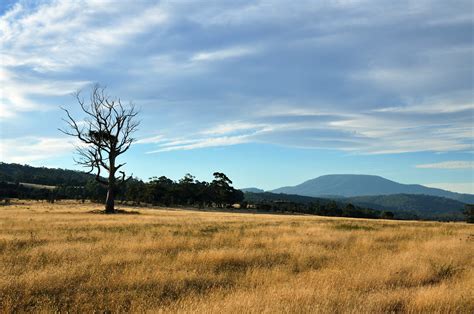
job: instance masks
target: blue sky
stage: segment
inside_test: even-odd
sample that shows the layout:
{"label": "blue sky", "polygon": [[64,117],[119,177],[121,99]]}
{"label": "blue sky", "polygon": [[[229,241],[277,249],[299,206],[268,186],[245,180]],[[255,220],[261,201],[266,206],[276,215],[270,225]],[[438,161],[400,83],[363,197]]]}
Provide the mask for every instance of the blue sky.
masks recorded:
{"label": "blue sky", "polygon": [[56,130],[62,126],[60,104],[80,115],[71,93],[97,82],[106,85],[110,94],[133,102],[141,108],[142,123],[134,147],[124,156],[129,172],[144,179],[162,174],[177,180],[189,171],[201,180],[210,180],[213,171],[223,171],[240,187],[256,186],[267,189],[296,184],[321,175],[335,173],[358,173],[375,174],[404,183],[419,183],[474,194],[473,132],[474,119],[473,76],[474,61],[473,40],[473,5],[470,1],[119,1],[86,0],[82,1],[1,1],[0,8],[1,99],[0,106],[0,161],[77,169],[73,162],[73,139],[65,137]]}

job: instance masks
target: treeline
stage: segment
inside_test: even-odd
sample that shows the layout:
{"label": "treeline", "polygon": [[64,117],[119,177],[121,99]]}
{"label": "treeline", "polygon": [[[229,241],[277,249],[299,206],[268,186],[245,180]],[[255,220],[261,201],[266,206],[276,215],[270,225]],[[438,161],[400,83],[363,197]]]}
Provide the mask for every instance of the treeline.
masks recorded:
{"label": "treeline", "polygon": [[369,208],[355,206],[350,203],[345,204],[331,200],[318,201],[306,203],[287,201],[264,200],[252,201],[250,197],[250,201],[246,199],[245,205],[265,211],[281,213],[298,213],[324,216],[341,217],[364,218],[369,218],[376,219],[380,218],[387,219],[391,219],[395,218],[394,212],[386,211],[380,211]]}
{"label": "treeline", "polygon": [[[383,212],[329,200],[300,197],[296,196],[289,200],[267,199],[252,193],[245,193],[232,187],[232,181],[223,173],[215,172],[213,181],[209,182],[196,180],[194,176],[187,174],[181,179],[177,181],[172,180],[164,176],[151,178],[149,182],[133,179],[127,181],[117,189],[117,201],[135,205],[175,206],[180,205],[200,208],[215,207],[224,208],[237,204],[243,209],[258,210],[268,212],[314,214],[314,215],[348,217],[365,218],[393,218],[393,214],[389,212]],[[62,199],[89,200],[100,202],[105,202],[106,188],[91,179],[83,186],[58,186],[54,189],[26,186],[19,183],[12,183],[0,182],[0,197],[11,198],[45,200],[51,202]]]}
{"label": "treeline", "polygon": [[[147,204],[168,206],[177,205],[181,205],[201,207],[226,207],[236,203],[242,202],[244,198],[243,192],[232,187],[232,182],[224,173],[218,172],[214,172],[214,181],[210,182],[195,180],[194,176],[187,174],[178,181],[174,181],[164,176],[151,178],[149,182],[145,182],[135,179],[131,179],[118,186],[117,192],[117,201],[130,202],[135,205]],[[4,198],[16,198],[45,200],[52,201],[62,199],[90,200],[98,202],[105,202],[106,189],[101,185],[93,180],[89,180],[84,186],[80,186],[60,185],[53,189],[28,187],[19,183],[0,182],[0,196]]]}
{"label": "treeline", "polygon": [[457,220],[464,220],[463,212],[465,204],[455,200],[443,197],[429,195],[413,194],[393,194],[391,195],[363,196],[345,198],[344,200],[358,206],[369,207],[379,210],[389,210],[406,219],[416,219],[418,218],[446,221]]}
{"label": "treeline", "polygon": [[133,180],[127,183],[122,191],[119,191],[117,199],[130,201],[138,205],[143,202],[148,204],[169,206],[174,205],[183,205],[203,207],[208,207],[212,206],[219,207],[225,207],[233,204],[242,202],[244,198],[243,192],[232,187],[232,182],[224,173],[218,172],[213,173],[214,179],[212,182],[201,181],[195,180],[194,176],[187,174],[177,182],[170,179],[164,176],[158,177],[154,177],[147,183],[137,180]]}
{"label": "treeline", "polygon": [[[335,201],[328,199],[286,194],[242,192],[233,188],[231,180],[221,173],[216,173],[213,182],[199,181],[189,174],[176,182],[164,176],[151,178],[149,182],[144,182],[138,179],[130,179],[120,186],[117,192],[117,200],[137,205],[156,205],[171,206],[178,205],[200,207],[225,207],[238,203],[240,207],[264,211],[298,213],[333,216],[371,218],[420,219],[449,221],[454,220],[461,220],[465,217],[473,221],[474,211],[471,204],[468,210],[462,210],[464,204],[451,200],[425,195],[395,195],[342,198]],[[11,164],[0,162],[0,198],[15,198],[53,201],[63,199],[90,200],[104,203],[107,192],[105,188],[94,180],[94,176],[83,172],[63,169],[38,168],[25,165]],[[39,185],[34,187],[31,183]]]}

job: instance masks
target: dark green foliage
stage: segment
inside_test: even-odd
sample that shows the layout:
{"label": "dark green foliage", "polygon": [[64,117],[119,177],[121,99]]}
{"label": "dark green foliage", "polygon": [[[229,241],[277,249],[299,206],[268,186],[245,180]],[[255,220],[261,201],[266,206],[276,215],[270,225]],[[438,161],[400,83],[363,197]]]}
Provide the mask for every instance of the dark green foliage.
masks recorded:
{"label": "dark green foliage", "polygon": [[466,203],[464,212],[466,219],[466,221],[469,223],[474,223],[474,205],[472,204],[467,204]]}
{"label": "dark green foliage", "polygon": [[[135,188],[136,182],[127,183],[126,191],[132,191],[133,195],[139,199],[151,204],[168,206],[173,205],[184,205],[204,207],[214,206],[221,207],[226,207],[243,200],[243,193],[231,186],[232,182],[224,173],[214,173],[215,180],[210,183],[196,180],[194,176],[187,174],[180,180],[176,182],[166,177],[152,177],[148,183],[137,183],[142,185],[142,189],[138,191],[138,195],[135,195]],[[126,199],[131,199],[129,194]],[[131,183],[132,187],[128,187]]]}
{"label": "dark green foliage", "polygon": [[248,192],[244,194],[245,196],[245,202],[251,207],[266,211],[311,214],[325,216],[364,218],[380,218],[381,214],[379,211],[368,208],[358,207],[351,204],[347,204],[343,202],[320,198],[307,197],[296,195],[276,194],[267,192],[263,193],[254,193]]}
{"label": "dark green foliage", "polygon": [[422,195],[410,195],[406,194],[343,198],[332,199],[286,194],[279,194],[267,192],[263,193],[256,193],[246,192],[244,200],[250,204],[258,205],[258,208],[265,210],[285,211],[289,211],[329,216],[336,216],[366,218],[401,219],[416,220],[422,219],[429,220],[441,220],[445,221],[454,220],[463,220],[462,209],[464,204],[454,200],[434,196]]}
{"label": "dark green foliage", "polygon": [[245,192],[245,200],[252,203],[257,203],[267,201],[282,201],[289,202],[300,203],[304,204],[313,203],[317,201],[325,203],[329,202],[329,200],[324,198],[320,198],[304,196],[291,194],[279,194],[268,192],[259,193],[249,192]]}
{"label": "dark green foliage", "polygon": [[343,199],[359,206],[372,208],[383,211],[391,211],[396,217],[408,219],[413,219],[410,214],[426,219],[443,220],[463,220],[462,211],[463,213],[464,204],[458,201],[449,198],[427,195],[403,194],[396,194],[392,195],[363,196],[347,198]]}
{"label": "dark green foliage", "polygon": [[[232,182],[224,173],[217,172],[213,174],[215,178],[211,183],[197,180],[191,174],[187,174],[177,182],[163,176],[150,178],[149,183],[136,179],[130,179],[117,186],[117,200],[128,201],[138,205],[142,203],[167,206],[178,205],[206,207],[214,206],[219,207],[226,207],[244,200],[243,193],[231,186]],[[106,188],[95,180],[95,176],[88,175],[84,173],[68,170],[40,168],[10,164],[0,164],[0,198],[16,198],[46,200],[50,202],[60,199],[72,199],[83,200],[87,199],[97,202],[105,202]],[[26,186],[18,182],[48,184],[56,188],[46,188]]]}
{"label": "dark green foliage", "polygon": [[27,187],[18,183],[0,182],[0,198],[25,198],[39,200],[49,200],[53,192],[48,189],[39,189]]}
{"label": "dark green foliage", "polygon": [[244,198],[243,192],[235,189],[231,186],[232,182],[224,173],[216,172],[213,175],[215,179],[211,182],[209,190],[212,195],[214,202],[216,202],[217,206],[222,207],[228,204],[232,204],[241,202]]}
{"label": "dark green foliage", "polygon": [[394,217],[395,216],[393,212],[389,211],[384,211],[382,214],[381,218],[386,219],[393,219]]}
{"label": "dark green foliage", "polygon": [[26,165],[4,163],[0,162],[0,181],[7,182],[24,182],[38,184],[57,186],[60,185],[83,186],[90,180],[94,178],[94,176],[83,172],[70,170],[39,167],[33,167]]}

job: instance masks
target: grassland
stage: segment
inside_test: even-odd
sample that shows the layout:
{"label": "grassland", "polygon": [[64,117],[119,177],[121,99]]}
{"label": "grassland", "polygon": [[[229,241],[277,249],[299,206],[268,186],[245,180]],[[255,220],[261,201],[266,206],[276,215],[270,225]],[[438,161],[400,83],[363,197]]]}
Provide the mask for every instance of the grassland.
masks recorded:
{"label": "grassland", "polygon": [[0,208],[0,308],[1,312],[22,311],[97,311],[230,312],[237,313],[260,312],[354,312],[439,312],[474,313],[474,226],[461,223],[407,222],[279,215],[220,213],[164,209],[136,209],[140,214],[111,216],[89,213],[100,205],[63,203],[51,204],[23,202]]}

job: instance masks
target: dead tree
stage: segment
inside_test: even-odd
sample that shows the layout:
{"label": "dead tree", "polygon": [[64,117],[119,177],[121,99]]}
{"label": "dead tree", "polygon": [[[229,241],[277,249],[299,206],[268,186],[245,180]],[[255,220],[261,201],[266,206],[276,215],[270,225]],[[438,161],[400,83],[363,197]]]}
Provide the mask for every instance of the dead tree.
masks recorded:
{"label": "dead tree", "polygon": [[[106,94],[105,88],[97,84],[93,87],[87,104],[80,92],[75,93],[75,97],[85,115],[84,120],[75,120],[68,109],[60,108],[65,111],[67,117],[62,119],[68,124],[66,128],[59,131],[79,139],[80,145],[75,146],[79,158],[73,160],[78,164],[88,168],[90,173],[95,172],[95,180],[108,188],[105,208],[105,213],[115,213],[115,196],[118,185],[126,181],[126,175],[121,169],[126,163],[117,164],[117,158],[128,150],[135,139],[131,136],[137,129],[140,123],[136,118],[138,112],[133,104],[123,105],[120,99],[112,98]],[[101,170],[105,170],[108,176],[105,180],[101,175]]]}

